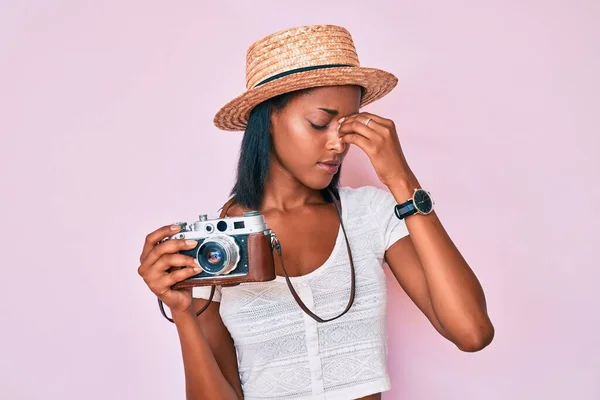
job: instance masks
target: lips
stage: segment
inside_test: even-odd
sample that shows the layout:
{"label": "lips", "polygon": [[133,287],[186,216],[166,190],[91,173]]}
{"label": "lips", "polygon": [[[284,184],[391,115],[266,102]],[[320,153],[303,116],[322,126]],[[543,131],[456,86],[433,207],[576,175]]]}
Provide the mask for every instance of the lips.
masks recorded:
{"label": "lips", "polygon": [[324,170],[329,174],[332,175],[336,174],[339,170],[340,164],[339,162],[319,162],[317,165]]}

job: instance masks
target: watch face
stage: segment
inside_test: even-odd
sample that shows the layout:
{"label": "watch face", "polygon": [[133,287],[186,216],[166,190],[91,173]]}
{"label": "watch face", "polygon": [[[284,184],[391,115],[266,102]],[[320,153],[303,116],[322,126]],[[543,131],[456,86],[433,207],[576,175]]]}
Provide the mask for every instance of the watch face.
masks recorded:
{"label": "watch face", "polygon": [[433,202],[429,194],[424,190],[420,189],[415,192],[413,197],[414,201],[414,204],[418,211],[424,214],[429,214],[433,209]]}

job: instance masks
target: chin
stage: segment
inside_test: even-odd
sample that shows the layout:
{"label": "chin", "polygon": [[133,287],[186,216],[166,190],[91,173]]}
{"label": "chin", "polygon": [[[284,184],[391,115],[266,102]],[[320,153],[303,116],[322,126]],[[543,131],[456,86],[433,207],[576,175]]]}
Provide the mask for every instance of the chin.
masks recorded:
{"label": "chin", "polygon": [[322,181],[311,180],[309,181],[303,181],[302,183],[307,187],[314,190],[319,190],[319,191],[324,189],[327,188],[331,181],[331,179],[327,181],[320,180]]}
{"label": "chin", "polygon": [[304,185],[314,190],[321,190],[325,189],[330,185],[333,180],[333,176],[313,176],[301,181]]}

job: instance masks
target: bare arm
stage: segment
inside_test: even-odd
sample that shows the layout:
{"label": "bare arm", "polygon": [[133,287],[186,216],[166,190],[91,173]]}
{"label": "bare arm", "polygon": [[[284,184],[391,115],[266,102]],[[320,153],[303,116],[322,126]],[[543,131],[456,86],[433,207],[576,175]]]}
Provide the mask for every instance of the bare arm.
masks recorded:
{"label": "bare arm", "polygon": [[[453,342],[463,351],[477,351],[483,349],[494,339],[494,328],[488,316],[484,292],[477,278],[446,232],[435,212],[428,215],[415,215],[407,218],[406,223],[410,236],[403,238],[390,247],[386,253],[386,260],[395,277],[406,292],[441,334]],[[389,188],[399,204],[411,196],[411,187],[420,187],[416,181]]]}
{"label": "bare arm", "polygon": [[[448,235],[435,213],[427,215],[414,215],[407,218],[406,223],[410,234],[408,238],[403,238],[389,248],[385,255],[386,259],[398,281],[440,332],[464,351],[477,351],[488,345],[494,337],[494,329],[488,316],[484,294],[481,286],[476,277]],[[362,149],[368,156],[380,180],[389,188],[397,203],[402,203],[413,196],[413,189],[421,187],[406,161],[395,126],[393,121],[370,113],[362,112],[339,119],[338,133],[342,143],[354,144]]]}
{"label": "bare arm", "polygon": [[237,361],[232,339],[219,314],[219,302],[213,302],[197,319],[195,312],[206,304],[206,300],[192,298],[192,289],[173,289],[173,285],[200,272],[201,268],[196,259],[179,253],[183,249],[194,248],[198,243],[192,240],[174,239],[164,242],[163,239],[180,230],[179,224],[171,226],[164,226],[147,235],[140,257],[139,274],[152,292],[166,305],[170,308],[180,340],[184,365],[186,385],[186,396],[187,400],[218,399],[243,399],[237,367]]}
{"label": "bare arm", "polygon": [[[193,312],[174,313],[173,318],[180,338],[185,375],[187,400],[214,399],[243,399],[242,390],[238,372],[237,361],[232,339],[223,323],[219,314],[219,302],[214,302],[197,318]],[[193,305],[192,310],[197,310],[203,307],[206,301],[201,299],[193,299]]]}
{"label": "bare arm", "polygon": [[[200,310],[206,305],[207,300],[192,297],[191,311],[180,316],[173,315],[174,322],[176,323],[182,348],[185,374],[187,399],[243,399],[243,393],[239,373],[236,353],[233,340],[220,315],[220,303],[213,301],[203,313],[196,317],[195,310]],[[211,376],[198,377],[202,374],[204,362],[209,364],[212,371],[216,362],[218,369],[216,382]],[[205,386],[202,379],[206,379],[217,387],[213,389],[209,386]],[[235,212],[236,206],[228,211]],[[210,348],[208,353],[206,347]],[[238,215],[243,215],[238,211]],[[204,359],[208,356],[208,360]]]}
{"label": "bare arm", "polygon": [[[385,257],[398,281],[438,330],[464,351],[477,351],[488,345],[493,339],[494,329],[487,314],[485,297],[480,283],[448,235],[435,213],[427,215],[414,215],[407,218],[406,223],[410,234],[408,238],[401,239],[387,250]],[[395,125],[392,120],[369,113],[362,112],[339,119],[338,132],[341,142],[356,145],[367,154],[380,180],[389,188],[397,203],[402,203],[413,196],[413,189],[421,187],[407,162],[402,149]]]}

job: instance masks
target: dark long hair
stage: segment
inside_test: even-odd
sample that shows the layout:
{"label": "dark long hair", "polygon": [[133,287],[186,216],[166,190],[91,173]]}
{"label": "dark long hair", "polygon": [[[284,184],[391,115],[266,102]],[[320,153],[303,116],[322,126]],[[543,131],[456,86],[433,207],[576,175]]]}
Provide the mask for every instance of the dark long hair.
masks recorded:
{"label": "dark long hair", "polygon": [[[237,170],[237,178],[231,194],[237,203],[246,208],[255,210],[259,209],[263,199],[266,181],[268,180],[272,146],[270,132],[271,125],[270,120],[272,107],[281,111],[291,99],[309,91],[310,89],[287,93],[262,102],[251,111],[245,132],[242,141]],[[336,197],[338,197],[338,189],[341,169],[334,176],[327,188],[320,191],[326,203],[332,201],[327,189],[332,190]]]}

